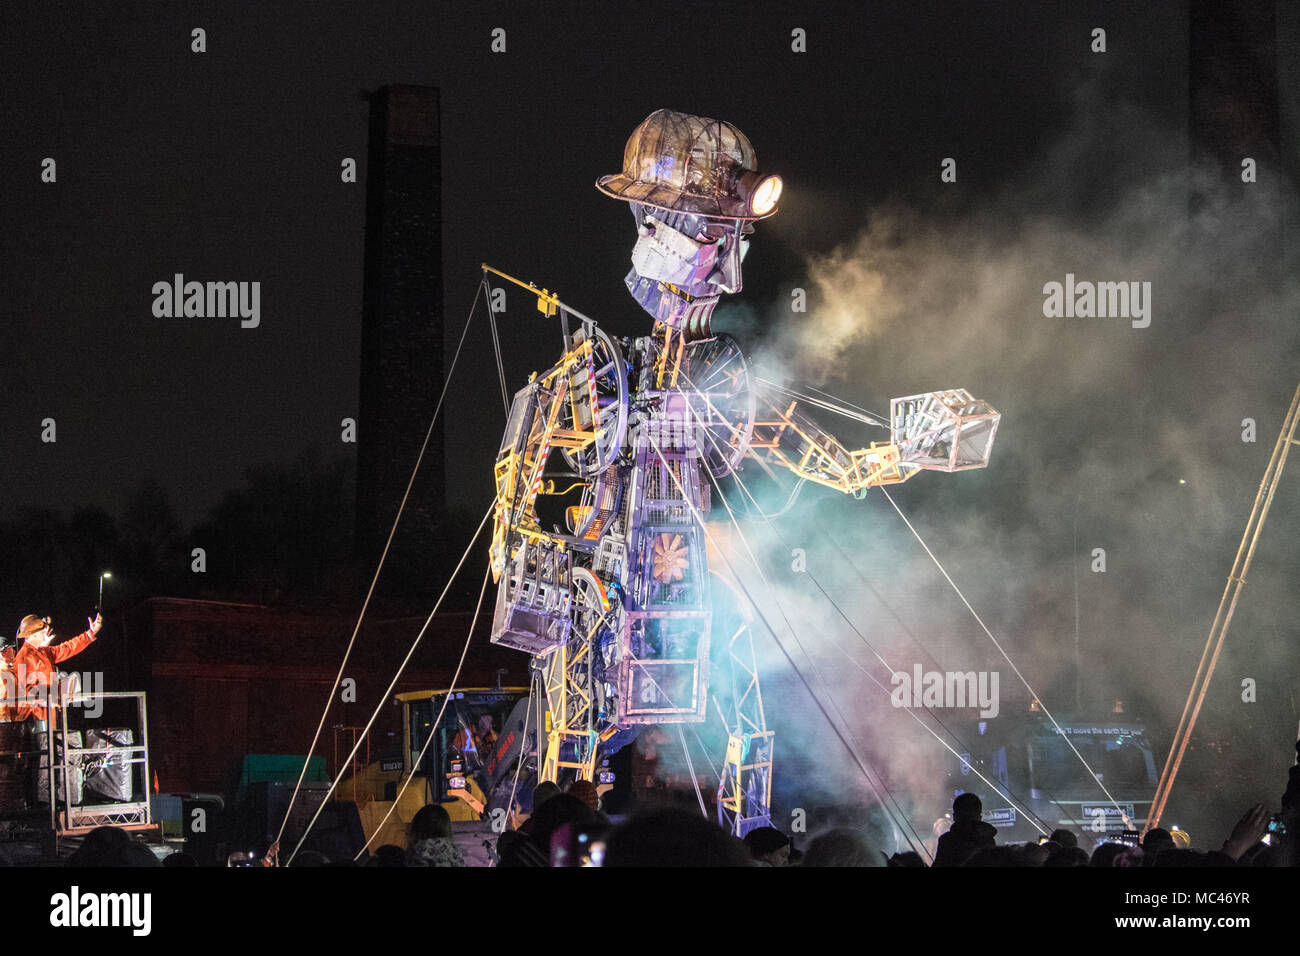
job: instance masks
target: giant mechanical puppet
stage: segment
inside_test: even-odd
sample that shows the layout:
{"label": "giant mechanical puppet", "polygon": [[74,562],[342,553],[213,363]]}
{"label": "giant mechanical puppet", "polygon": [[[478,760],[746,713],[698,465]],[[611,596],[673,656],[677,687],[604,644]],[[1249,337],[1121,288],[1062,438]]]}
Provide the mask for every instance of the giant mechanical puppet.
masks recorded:
{"label": "giant mechanical puppet", "polygon": [[[654,322],[643,337],[616,339],[556,297],[531,285],[543,313],[562,319],[565,352],[515,394],[495,467],[496,500],[490,565],[498,585],[492,641],[530,654],[546,695],[539,779],[594,778],[599,758],[644,725],[703,722],[711,703],[730,734],[717,805],[722,824],[739,835],[769,822],[773,738],[764,714],[746,617],[726,611],[738,591],[711,550],[706,526],[715,484],[750,461],[769,474],[784,469],[798,480],[860,495],[873,486],[902,482],[923,470],[958,471],[986,466],[1000,417],[996,411],[960,388],[892,400],[888,441],[850,450],[807,416],[793,390],[755,378],[734,339],[710,331],[710,317],[722,294],[742,290],[741,266],[755,222],[776,213],[783,181],[759,171],[750,141],[731,123],[660,109],[640,124],[625,144],[622,173],[600,177],[595,185],[603,194],[629,203],[638,232],[625,285]],[[725,712],[708,685],[711,642],[731,672]],[[568,494],[563,526],[543,527],[538,496]]]}

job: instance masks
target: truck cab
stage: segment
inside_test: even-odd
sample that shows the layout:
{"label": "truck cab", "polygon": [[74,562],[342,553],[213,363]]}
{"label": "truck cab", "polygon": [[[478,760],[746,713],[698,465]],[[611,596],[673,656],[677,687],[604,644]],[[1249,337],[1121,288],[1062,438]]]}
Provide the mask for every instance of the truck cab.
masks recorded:
{"label": "truck cab", "polygon": [[[357,771],[354,789],[362,826],[373,847],[389,843],[405,847],[408,825],[418,810],[430,803],[441,804],[453,821],[479,821],[494,807],[492,797],[504,778],[508,787],[521,759],[527,764],[535,752],[535,715],[528,715],[528,687],[416,691],[396,695],[394,703],[402,709],[401,733],[394,739],[394,746]],[[520,767],[520,789],[532,787],[532,774]],[[415,768],[405,792],[401,792],[402,781]],[[428,735],[436,720],[437,726],[431,741]]]}
{"label": "truck cab", "polygon": [[[973,721],[957,730],[969,750],[961,755],[996,787],[991,787],[957,757],[947,757],[948,801],[963,790],[978,794],[984,806],[983,820],[999,829],[999,844],[1040,839],[1042,835],[1026,815],[1027,810],[1046,831],[1065,828],[1095,842],[1144,825],[1157,783],[1156,761],[1144,721],[1122,713],[1058,717],[1059,729],[1043,713],[1032,711],[1023,715],[1006,714],[994,719]],[[1096,775],[1095,780],[1074,752],[1081,754]]]}

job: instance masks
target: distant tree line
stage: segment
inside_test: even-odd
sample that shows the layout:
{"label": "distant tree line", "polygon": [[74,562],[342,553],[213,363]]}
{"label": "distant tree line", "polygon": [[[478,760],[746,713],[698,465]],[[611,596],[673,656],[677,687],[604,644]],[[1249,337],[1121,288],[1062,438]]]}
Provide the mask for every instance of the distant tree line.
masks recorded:
{"label": "distant tree line", "polygon": [[[150,477],[131,496],[117,518],[96,504],[66,514],[47,509],[27,509],[0,521],[0,607],[54,613],[90,610],[96,600],[99,573],[109,569],[114,577],[105,586],[104,605],[111,610],[152,595],[247,601],[257,603],[319,603],[344,599],[351,588],[354,515],[354,464],[346,455],[328,459],[312,448],[289,463],[249,468],[243,487],[227,492],[205,518],[188,530],[179,522],[167,491]],[[195,572],[195,548],[203,549],[203,572]]]}

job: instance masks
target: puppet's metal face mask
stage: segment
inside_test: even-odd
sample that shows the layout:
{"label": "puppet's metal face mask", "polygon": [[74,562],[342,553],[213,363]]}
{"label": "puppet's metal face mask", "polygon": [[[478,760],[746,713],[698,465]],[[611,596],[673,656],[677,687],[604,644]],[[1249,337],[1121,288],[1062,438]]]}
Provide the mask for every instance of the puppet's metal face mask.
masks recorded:
{"label": "puppet's metal face mask", "polygon": [[752,224],[739,220],[723,220],[686,213],[674,213],[634,203],[631,207],[637,224],[638,239],[632,253],[632,270],[625,280],[630,292],[652,316],[670,326],[706,332],[708,319],[721,294],[739,292],[742,287],[742,262],[748,248],[747,234],[753,231]]}

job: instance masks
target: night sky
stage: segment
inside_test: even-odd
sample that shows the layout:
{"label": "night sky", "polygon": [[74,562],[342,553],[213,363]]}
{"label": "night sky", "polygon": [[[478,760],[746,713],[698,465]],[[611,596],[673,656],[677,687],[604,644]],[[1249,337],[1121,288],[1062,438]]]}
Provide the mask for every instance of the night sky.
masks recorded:
{"label": "night sky", "polygon": [[[866,12],[830,4],[792,19],[751,4],[651,4],[644,18],[611,18],[596,4],[528,9],[399,3],[184,6],[130,5],[10,5],[0,43],[4,242],[0,288],[8,332],[1,360],[7,398],[0,410],[2,508],[102,505],[112,511],[150,474],[168,490],[182,519],[196,521],[253,465],[288,459],[308,444],[340,451],[340,419],[357,414],[367,118],[364,93],[388,82],[437,86],[443,103],[446,325],[449,341],[460,332],[483,260],[552,289],[621,333],[646,327],[622,286],[633,234],[626,208],[597,194],[593,180],[619,166],[624,139],[643,116],[662,106],[730,119],[753,141],[763,168],[781,172],[788,184],[781,214],[762,227],[747,266],[746,300],[762,303],[798,274],[802,256],[851,238],[872,204],[912,192],[935,200],[938,157],[961,157],[961,196],[989,190],[1033,160],[1035,148],[1069,122],[1068,91],[1097,68],[1079,36],[1092,21],[1085,8],[928,5]],[[1140,49],[1109,56],[1107,79],[1155,110],[1177,117],[1186,99],[1176,9],[1140,11],[1102,3],[1110,27]],[[448,428],[452,500],[475,499],[494,447],[497,422],[487,336],[480,328],[456,381]],[[196,280],[261,281],[261,326],[242,330],[234,320],[154,318],[151,286],[179,272]],[[517,383],[536,365],[532,347],[554,348],[559,339],[518,300],[503,331],[508,376]],[[789,53],[792,27],[808,30],[809,53]],[[358,159],[359,183],[340,183],[342,158]],[[507,28],[507,53],[489,52],[491,29]],[[207,53],[190,53],[190,30],[207,31]],[[41,161],[57,161],[57,184],[41,183]],[[57,422],[57,444],[42,444],[40,421]]]}
{"label": "night sky", "polygon": [[[1260,262],[1295,250],[1294,217],[1265,222],[1252,242],[1228,213],[1188,256],[1179,251],[1188,194],[1146,187],[1188,159],[1188,29],[1185,3],[823,3],[795,14],[768,3],[523,4],[519,3],[8,4],[0,27],[0,300],[5,330],[0,359],[0,515],[98,505],[115,514],[147,478],[160,483],[185,526],[196,523],[255,466],[289,462],[306,449],[356,455],[340,441],[341,419],[357,416],[369,90],[391,83],[437,86],[442,102],[445,336],[451,356],[485,262],[550,289],[618,335],[645,334],[650,323],[622,287],[635,232],[627,207],[596,192],[595,179],[619,170],[625,138],[648,113],[663,107],[733,121],[753,142],[761,169],[785,177],[780,213],[759,225],[745,267],[745,290],[716,319],[798,377],[879,412],[893,395],[963,385],[1005,413],[991,468],[969,476],[924,476],[899,493],[908,510],[935,515],[925,527],[984,607],[1059,694],[1072,678],[1055,670],[1069,626],[1071,523],[1110,546],[1117,572],[1084,583],[1085,629],[1099,642],[1100,682],[1176,715],[1296,377],[1295,288]],[[1243,607],[1241,667],[1223,682],[1230,695],[1241,672],[1281,672],[1269,732],[1294,724],[1295,517],[1300,483],[1292,473],[1275,506],[1253,618]],[[486,506],[503,414],[486,325],[477,321],[449,390],[446,463],[450,506],[477,515]],[[1096,261],[1120,270],[1097,278],[1157,278],[1157,313],[1148,334],[1043,318],[1041,285]],[[918,319],[905,307],[847,330],[826,319],[827,290],[846,285],[863,239],[888,220],[899,226],[874,262],[891,263],[932,310]],[[872,537],[885,507],[805,495],[810,514],[862,538],[862,559],[907,600],[954,620],[926,567],[892,560],[911,539]],[[151,286],[178,273],[200,281],[260,281],[261,326],[244,330],[237,319],[155,318]],[[1300,15],[1280,4],[1277,48],[1283,167],[1271,170],[1266,209],[1288,211],[1295,191]],[[501,333],[510,391],[559,352],[559,333],[522,294],[511,294]],[[778,318],[793,286],[815,288],[808,315]],[[1240,421],[1258,419],[1258,443],[1241,444]],[[942,158],[958,158],[957,183],[940,182]],[[341,161],[356,158],[358,183],[340,182]],[[1091,29],[1106,28],[1108,52],[1091,52]],[[57,184],[40,181],[43,158],[57,160]],[[506,29],[506,53],[490,52],[493,28]],[[206,30],[206,53],[190,52],[193,28]],[[44,418],[56,419],[57,443],[41,442]],[[793,29],[806,30],[807,53],[791,52]],[[1266,759],[1287,758],[1285,734]],[[986,294],[1001,280],[1005,302]]]}

